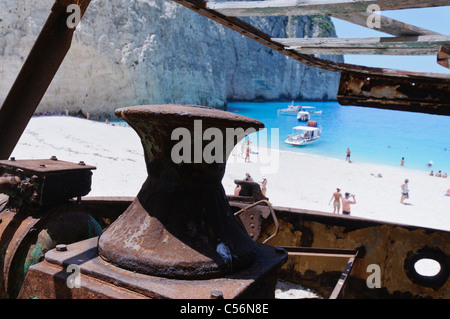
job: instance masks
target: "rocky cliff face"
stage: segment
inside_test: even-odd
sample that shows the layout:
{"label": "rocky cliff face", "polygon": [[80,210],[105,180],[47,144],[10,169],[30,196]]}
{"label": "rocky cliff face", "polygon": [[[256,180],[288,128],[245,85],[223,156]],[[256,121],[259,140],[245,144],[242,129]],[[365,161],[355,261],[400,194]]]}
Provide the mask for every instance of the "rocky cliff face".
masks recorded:
{"label": "rocky cliff face", "polygon": [[[110,114],[118,107],[141,104],[184,103],[218,107],[223,107],[229,100],[247,100],[334,99],[337,91],[339,74],[308,67],[225,28],[171,1],[163,0],[92,0],[88,9],[74,36],[72,47],[38,108],[40,112],[88,111],[92,114]],[[22,66],[47,17],[54,0],[0,0],[0,103],[2,103]],[[334,29],[329,19],[321,16],[300,17],[259,18],[247,19],[275,37],[335,36]]]}

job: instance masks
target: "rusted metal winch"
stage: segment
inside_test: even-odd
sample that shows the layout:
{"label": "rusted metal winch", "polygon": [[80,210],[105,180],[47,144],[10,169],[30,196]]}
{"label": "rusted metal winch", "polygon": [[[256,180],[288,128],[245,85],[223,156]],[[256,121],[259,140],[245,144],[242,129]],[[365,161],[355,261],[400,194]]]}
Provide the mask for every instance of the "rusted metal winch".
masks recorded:
{"label": "rusted metal winch", "polygon": [[72,199],[86,195],[90,191],[93,166],[89,166],[82,163],[72,163],[58,160],[55,156],[50,159],[34,160],[17,160],[13,159],[0,161],[0,193],[2,193],[0,205],[0,298],[13,298],[17,297],[29,267],[43,260],[46,252],[54,248],[59,244],[67,244],[97,236],[101,233],[102,229],[98,222]]}
{"label": "rusted metal winch", "polygon": [[[100,297],[116,298],[118,288],[124,297],[136,292],[150,298],[210,298],[218,293],[225,298],[248,297],[273,297],[278,271],[288,257],[285,250],[257,243],[252,240],[232,212],[221,183],[225,171],[226,161],[234,146],[250,132],[263,128],[262,122],[242,116],[209,108],[181,105],[129,106],[116,110],[116,115],[127,122],[138,134],[143,145],[148,177],[131,205],[99,236],[98,241],[79,242],[68,246],[67,252],[48,252],[45,262],[30,270],[21,297],[26,298],[32,295],[40,297],[59,297],[56,289],[36,290],[36,281],[44,281],[47,276],[53,276],[51,268],[68,266],[67,259],[77,264],[77,258],[83,256],[80,264],[81,276],[90,276],[108,283],[103,286],[101,294],[88,283],[74,294],[66,290],[65,296],[83,298],[89,296]],[[121,286],[111,290],[111,282]],[[208,149],[212,142],[215,146],[214,150]],[[211,161],[207,157],[212,154],[215,160]]]}
{"label": "rusted metal winch", "polygon": [[[226,112],[219,112],[213,109],[186,106],[162,105],[162,106],[122,108],[116,111],[116,115],[129,123],[138,133],[143,144],[147,169],[149,175],[131,206],[99,238],[99,253],[102,258],[120,267],[151,275],[173,278],[199,278],[218,277],[249,266],[254,262],[256,253],[255,244],[238,223],[231,211],[221,181],[224,173],[226,160],[231,151],[227,150],[226,128],[240,128],[244,130],[263,127],[262,123]],[[218,129],[224,137],[219,145],[223,154],[218,162],[206,163],[201,143],[210,143],[203,140],[203,131],[211,128]],[[186,142],[185,152],[191,151],[191,158],[186,158],[186,162],[176,163],[172,157],[180,155],[172,152],[176,144]],[[173,139],[171,133],[180,128],[188,141]]]}

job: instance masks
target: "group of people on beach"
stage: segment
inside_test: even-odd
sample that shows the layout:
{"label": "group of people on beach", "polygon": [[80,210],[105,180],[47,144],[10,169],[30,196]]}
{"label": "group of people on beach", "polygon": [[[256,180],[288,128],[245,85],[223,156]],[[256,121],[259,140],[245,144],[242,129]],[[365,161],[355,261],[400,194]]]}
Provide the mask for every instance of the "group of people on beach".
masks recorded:
{"label": "group of people on beach", "polygon": [[[245,143],[245,140],[242,141],[241,146],[241,157],[244,157],[244,149],[245,151],[245,162],[250,162],[250,154],[251,150],[250,146],[251,142],[249,137],[247,140],[247,143]],[[247,146],[244,145],[247,144]]]}
{"label": "group of people on beach", "polygon": [[434,174],[432,170],[429,175],[431,176],[440,177],[447,178],[447,173],[442,174],[441,171],[440,169],[438,172]]}
{"label": "group of people on beach", "polygon": [[350,205],[355,204],[356,204],[356,202],[355,195],[348,192],[347,192],[342,196],[340,188],[335,189],[337,190],[333,194],[330,200],[329,204],[329,206],[333,200],[333,206],[334,208],[333,213],[335,214],[339,214],[341,206],[341,201],[342,203],[342,214],[346,215],[350,215]]}

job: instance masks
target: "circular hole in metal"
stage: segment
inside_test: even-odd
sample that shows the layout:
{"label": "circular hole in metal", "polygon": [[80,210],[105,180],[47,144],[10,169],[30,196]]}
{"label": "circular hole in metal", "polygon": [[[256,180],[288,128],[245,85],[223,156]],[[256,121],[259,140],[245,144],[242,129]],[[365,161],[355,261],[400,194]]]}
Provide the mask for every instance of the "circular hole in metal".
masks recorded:
{"label": "circular hole in metal", "polygon": [[417,260],[414,265],[414,268],[417,273],[422,276],[429,277],[433,277],[439,274],[441,270],[441,266],[439,262],[433,259],[427,258],[424,258]]}
{"label": "circular hole in metal", "polygon": [[404,265],[407,277],[415,284],[436,289],[439,288],[447,282],[450,274],[449,257],[438,248],[423,247],[415,252],[408,252]]}

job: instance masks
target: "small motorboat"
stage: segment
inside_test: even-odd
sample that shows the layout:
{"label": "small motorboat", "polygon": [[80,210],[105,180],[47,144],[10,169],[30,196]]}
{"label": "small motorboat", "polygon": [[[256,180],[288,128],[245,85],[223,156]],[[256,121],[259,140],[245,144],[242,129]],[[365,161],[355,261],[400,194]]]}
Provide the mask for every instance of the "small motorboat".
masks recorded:
{"label": "small motorboat", "polygon": [[317,125],[317,121],[308,121],[307,126],[299,126],[293,127],[292,132],[285,141],[286,144],[297,146],[301,146],[310,144],[315,142],[319,139],[321,135],[322,127]]}
{"label": "small motorboat", "polygon": [[302,122],[308,122],[310,120],[310,116],[311,116],[309,112],[307,111],[299,111],[297,114],[297,119]]}

